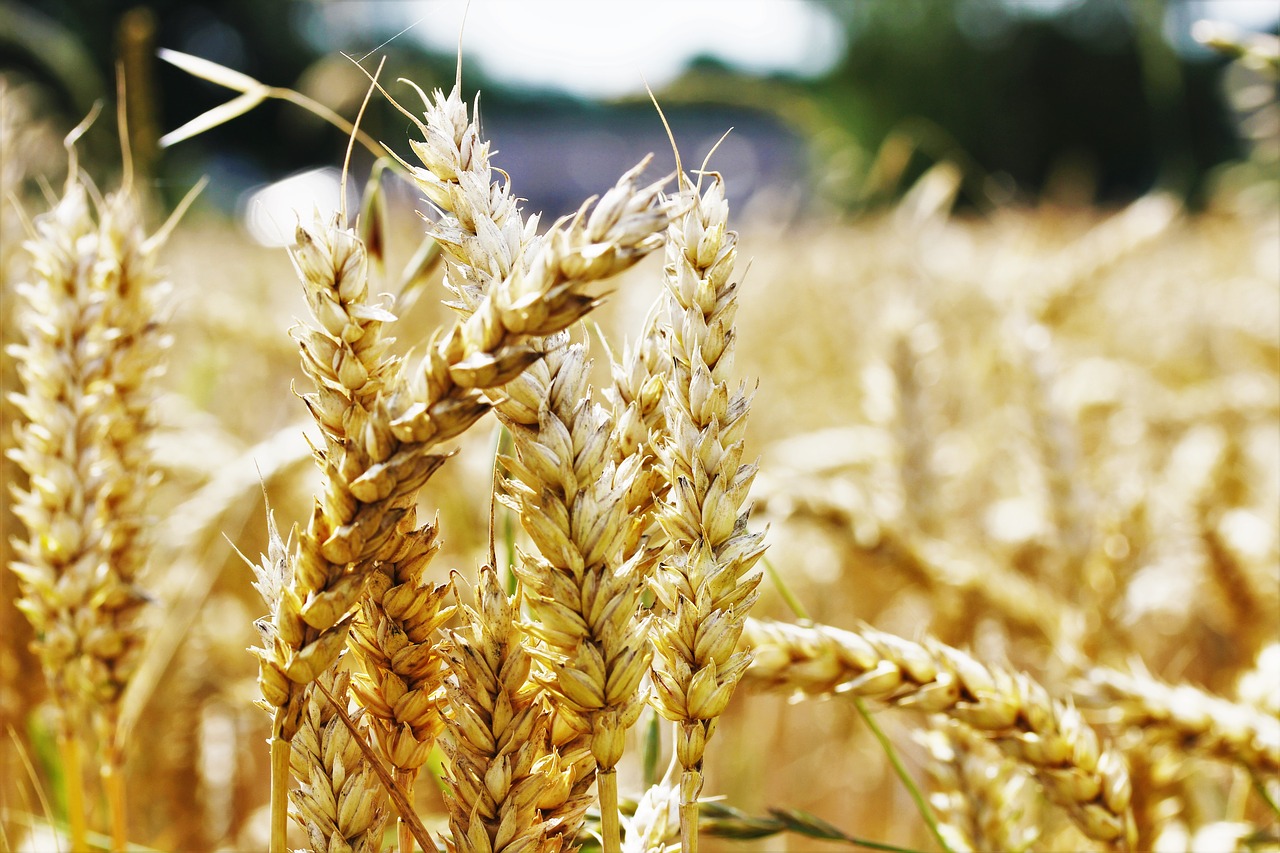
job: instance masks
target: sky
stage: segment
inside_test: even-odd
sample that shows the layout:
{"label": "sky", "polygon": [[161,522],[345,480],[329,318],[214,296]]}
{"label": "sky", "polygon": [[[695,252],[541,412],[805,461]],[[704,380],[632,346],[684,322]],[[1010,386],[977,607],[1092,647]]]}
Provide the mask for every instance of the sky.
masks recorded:
{"label": "sky", "polygon": [[842,58],[843,34],[824,5],[800,0],[584,0],[474,0],[469,4],[447,0],[414,0],[410,2],[361,2],[325,4],[323,27],[329,32],[350,32],[376,19],[378,30],[390,36],[415,39],[436,51],[455,54],[461,30],[464,60],[505,83],[566,91],[586,97],[604,98],[641,93],[646,82],[656,89],[675,79],[691,58],[705,54],[754,73],[781,72],[818,77]]}
{"label": "sky", "polygon": [[[462,31],[464,62],[478,66],[488,75],[510,85],[559,90],[585,97],[606,98],[643,93],[645,82],[656,89],[675,79],[686,65],[697,56],[710,56],[748,72],[820,76],[840,61],[846,48],[843,32],[831,8],[867,0],[583,0],[352,0],[321,4],[322,20],[317,22],[327,33],[377,33],[383,38],[412,38],[439,52],[454,54]],[[1202,18],[1223,19],[1249,31],[1272,28],[1280,17],[1280,0],[1171,0],[1165,36],[1182,52],[1207,51],[1190,37],[1191,24]],[[1082,0],[995,0],[995,10],[982,13],[1009,21],[1018,17],[1050,17],[1068,12]]]}

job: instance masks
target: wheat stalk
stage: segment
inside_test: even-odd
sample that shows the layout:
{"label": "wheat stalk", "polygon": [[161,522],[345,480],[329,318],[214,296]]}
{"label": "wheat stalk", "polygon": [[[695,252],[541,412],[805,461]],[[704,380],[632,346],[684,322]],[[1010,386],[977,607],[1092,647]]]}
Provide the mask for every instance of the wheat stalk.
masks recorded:
{"label": "wheat stalk", "polygon": [[965,653],[937,642],[914,643],[867,627],[851,632],[825,626],[806,627],[750,619],[743,634],[743,646],[755,655],[746,677],[760,686],[787,687],[812,695],[847,694],[946,715],[965,723],[994,741],[1007,755],[1030,767],[1049,799],[1064,808],[1084,834],[1124,850],[1133,848],[1134,834],[1130,783],[1123,758],[1105,745],[1072,706],[1051,698],[1045,689],[1025,675],[983,665]]}

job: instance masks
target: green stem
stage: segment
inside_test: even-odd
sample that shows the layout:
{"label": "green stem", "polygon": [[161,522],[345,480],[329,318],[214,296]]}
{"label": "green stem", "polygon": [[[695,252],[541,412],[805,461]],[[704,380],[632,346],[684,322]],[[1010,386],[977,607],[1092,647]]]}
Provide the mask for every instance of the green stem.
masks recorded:
{"label": "green stem", "polygon": [[644,726],[642,746],[642,780],[644,788],[650,788],[658,782],[658,765],[660,749],[660,718],[651,708],[648,712],[648,719]]}
{"label": "green stem", "polygon": [[771,580],[782,598],[798,619],[807,623],[812,621],[806,609],[798,598],[785,583],[776,568],[767,556],[762,559]]}
{"label": "green stem", "polygon": [[942,835],[936,819],[916,784],[902,763],[895,749],[887,737],[876,723],[862,699],[855,697],[854,702],[859,713],[880,744],[896,773],[903,783],[934,838],[945,853],[954,853]]}
{"label": "green stem", "polygon": [[1270,794],[1266,787],[1265,780],[1259,776],[1256,770],[1250,768],[1249,773],[1255,791],[1258,795],[1276,816],[1280,818],[1280,805]]}

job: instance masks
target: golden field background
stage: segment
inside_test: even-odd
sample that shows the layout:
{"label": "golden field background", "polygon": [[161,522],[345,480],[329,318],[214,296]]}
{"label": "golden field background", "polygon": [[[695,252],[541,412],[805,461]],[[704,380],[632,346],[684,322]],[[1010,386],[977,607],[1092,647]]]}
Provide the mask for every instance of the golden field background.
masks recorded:
{"label": "golden field background", "polygon": [[[1117,706],[1089,708],[1082,678],[1092,665],[1134,670],[1234,699],[1280,690],[1280,661],[1257,674],[1259,655],[1280,636],[1280,215],[1265,186],[1225,189],[1198,213],[1158,194],[1106,211],[1062,202],[953,215],[949,171],[929,172],[896,207],[843,222],[741,222],[737,373],[756,384],[748,443],[761,460],[753,518],[769,528],[767,560],[815,622],[849,629],[864,623],[913,639],[930,634],[989,663],[1026,671],[1124,745],[1135,739]],[[157,447],[167,477],[153,511],[157,552],[147,578],[155,640],[127,704],[137,716],[127,772],[133,841],[156,850],[252,850],[265,848],[269,716],[258,709],[252,622],[263,610],[235,548],[253,557],[267,547],[261,479],[280,523],[303,522],[318,481],[305,445],[306,410],[289,388],[303,379],[289,327],[307,311],[286,253],[253,245],[232,225],[194,215],[181,224],[161,256],[171,282],[172,339]],[[805,810],[861,838],[922,850],[934,848],[918,813],[851,705],[840,698],[797,701],[746,682],[710,746],[707,794],[756,816],[775,806]],[[16,580],[6,571],[0,584],[0,723],[0,815],[5,843],[17,850],[55,793],[58,770],[26,623],[13,608]],[[1206,826],[1248,849],[1276,848],[1277,821],[1233,765],[1158,743],[1142,749],[1151,766],[1134,768],[1135,802],[1173,845],[1182,825],[1188,850]],[[471,577],[486,555],[495,425],[469,435],[425,491],[424,513],[439,513],[443,547],[433,571]],[[661,285],[660,262],[653,258],[625,275],[595,319],[613,346],[634,334]],[[917,782],[928,790],[940,764],[914,736],[927,721],[907,709],[878,713]],[[1044,830],[1034,849],[1090,849],[1031,787],[1026,793],[1029,817]],[[446,314],[435,287],[395,324],[399,352],[422,343]],[[707,837],[705,849],[820,850],[847,846],[784,835],[751,842]],[[8,289],[23,273],[12,212],[5,208],[6,344],[14,339]],[[386,268],[398,271],[421,234],[415,216],[398,211]],[[768,578],[755,616],[796,619]],[[430,790],[421,803],[429,828],[443,819],[438,794]],[[635,763],[623,768],[623,796],[639,793]],[[6,487],[21,473],[6,461]]]}

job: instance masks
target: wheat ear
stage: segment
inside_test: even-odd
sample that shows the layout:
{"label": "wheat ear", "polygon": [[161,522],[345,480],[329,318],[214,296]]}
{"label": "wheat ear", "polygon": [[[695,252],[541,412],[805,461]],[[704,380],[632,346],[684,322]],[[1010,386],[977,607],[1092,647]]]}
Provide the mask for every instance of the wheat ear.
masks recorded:
{"label": "wheat ear", "polygon": [[[79,754],[74,719],[87,711],[94,723],[102,755],[102,773],[110,811],[113,850],[126,844],[122,746],[117,731],[122,696],[140,657],[144,635],[137,616],[148,599],[137,583],[147,555],[145,503],[157,479],[145,443],[152,427],[153,381],[161,368],[166,341],[158,318],[158,301],[166,288],[153,270],[158,240],[145,238],[138,201],[126,188],[96,203],[90,202],[92,188],[78,172],[73,159],[66,191],[50,212],[38,218],[28,247],[32,257],[31,280],[17,287],[26,341],[8,350],[17,361],[23,390],[11,397],[27,422],[17,427],[15,445],[9,454],[28,476],[27,489],[15,488],[14,513],[24,522],[29,536],[13,543],[17,558],[11,565],[22,583],[20,607],[36,630],[35,647],[61,715],[61,740],[73,754]],[[72,802],[73,844],[84,844],[83,812]],[[74,761],[67,769],[69,785],[80,785]]]}
{"label": "wheat ear", "polygon": [[665,377],[669,372],[670,360],[666,352],[663,334],[666,327],[658,321],[658,314],[665,297],[661,293],[639,339],[625,347],[620,360],[611,359],[612,384],[606,391],[611,406],[614,423],[613,444],[617,465],[629,464],[628,459],[638,460],[639,468],[630,491],[624,498],[636,522],[632,527],[632,538],[624,543],[624,552],[629,555],[644,550],[638,567],[648,574],[660,556],[665,544],[659,530],[652,523],[657,505],[667,496],[668,484],[658,465],[656,443],[665,432],[665,415],[662,403],[665,392]]}
{"label": "wheat ear", "polygon": [[1072,705],[1051,698],[1045,689],[1025,675],[983,665],[965,653],[934,641],[916,643],[869,628],[851,632],[821,625],[805,627],[750,619],[743,634],[743,647],[755,652],[747,679],[766,686],[790,688],[817,695],[844,694],[875,699],[932,713],[944,713],[992,739],[1006,754],[1030,768],[1051,801],[1064,808],[1084,834],[1120,849],[1133,849],[1134,835],[1130,782],[1125,764],[1119,753],[1105,746]]}
{"label": "wheat ear", "polygon": [[[307,833],[310,853],[379,853],[382,848],[383,827],[387,816],[387,796],[373,769],[368,766],[357,739],[342,721],[328,698],[319,695],[310,701],[292,743],[290,757],[292,774],[299,780],[299,787],[290,792],[295,819]],[[334,667],[318,678],[336,701],[346,702],[348,696],[350,676]],[[364,713],[358,713],[356,722],[368,739]]]}
{"label": "wheat ear", "polygon": [[450,712],[442,742],[451,764],[446,795],[452,839],[450,848],[461,853],[552,853],[560,849],[561,837],[550,833],[556,827],[544,818],[544,811],[554,811],[571,788],[569,769],[557,767],[550,745],[551,718],[530,675],[532,659],[521,643],[515,602],[503,591],[494,568],[485,565],[478,573],[476,607],[464,607],[464,626],[448,632],[450,676],[445,689]]}
{"label": "wheat ear", "polygon": [[615,769],[623,751],[625,731],[633,725],[645,704],[641,683],[649,667],[648,620],[637,621],[645,585],[634,548],[629,560],[623,545],[638,542],[627,499],[643,460],[639,456],[620,466],[614,460],[610,411],[591,400],[585,345],[565,345],[567,335],[548,338],[545,358],[505,389],[510,397],[497,408],[512,433],[515,457],[503,457],[510,499],[538,552],[524,555],[516,570],[523,585],[531,652],[540,664],[534,675],[549,693],[562,721],[589,744],[600,794],[605,850],[617,851],[619,843]]}
{"label": "wheat ear", "polygon": [[[358,616],[353,623],[351,644],[363,668],[352,676],[352,693],[369,715],[369,727],[395,773],[395,781],[411,804],[417,777],[445,723],[439,705],[446,666],[437,631],[452,615],[455,608],[443,605],[449,586],[427,582],[424,575],[437,549],[435,523],[416,528],[414,511],[409,511],[399,523],[398,549],[376,564],[369,573]],[[398,823],[400,851],[412,850],[411,827],[403,815]]]}
{"label": "wheat ear", "polygon": [[1030,801],[1027,795],[1027,776],[978,734],[965,725],[944,719],[933,723],[921,738],[935,762],[928,767],[937,784],[930,800],[938,819],[940,831],[953,851],[1005,851],[1017,853],[1031,849],[1038,836]]}
{"label": "wheat ear", "polygon": [[1083,706],[1107,709],[1110,721],[1141,729],[1144,736],[1168,739],[1185,751],[1234,762],[1264,777],[1280,776],[1280,720],[1247,703],[1232,702],[1190,685],[1170,686],[1148,676],[1098,668],[1088,672],[1075,691],[1077,701]]}
{"label": "wheat ear", "polygon": [[482,139],[462,97],[460,86],[454,85],[447,97],[438,89],[429,97],[419,89],[425,108],[424,121],[410,114],[424,138],[409,143],[422,165],[401,162],[427,198],[443,212],[431,228],[431,235],[442,249],[446,264],[446,285],[456,297],[455,307],[470,314],[492,282],[508,277],[514,269],[527,266],[540,242],[537,236],[538,216],[524,219],[507,180],[496,181],[490,159],[490,142]]}
{"label": "wheat ear", "polygon": [[730,390],[738,284],[729,281],[736,255],[737,234],[727,228],[728,206],[720,176],[712,175],[710,184],[669,228],[665,275],[671,372],[663,401],[666,433],[657,450],[671,492],[657,511],[657,520],[671,544],[652,585],[664,612],[655,623],[653,671],[656,707],[666,718],[679,723],[676,753],[683,770],[680,784],[682,841],[685,853],[695,853],[697,844],[697,806],[705,746],[751,656],[736,648],[747,612],[756,599],[760,575],[750,571],[763,552],[763,534],[747,532],[743,505],[757,466],[743,463],[745,425],[750,402],[744,389]]}
{"label": "wheat ear", "polygon": [[[539,341],[545,353],[542,361],[504,389],[507,396],[495,408],[512,435],[516,455],[504,459],[511,504],[516,508],[539,553],[524,556],[517,569],[524,586],[531,648],[541,664],[534,673],[549,693],[561,724],[552,737],[578,775],[560,814],[559,831],[576,834],[594,769],[600,797],[605,850],[613,853],[620,845],[615,767],[621,756],[625,732],[636,720],[643,706],[640,684],[648,668],[647,623],[639,614],[645,579],[639,547],[644,523],[633,517],[644,456],[619,453],[620,440],[609,410],[593,401],[586,380],[588,366],[584,345],[567,346],[567,334]],[[612,229],[642,234],[658,220],[645,214],[653,186],[635,194],[639,166],[624,175],[602,199],[586,226],[586,238],[601,243]],[[653,232],[623,262],[630,263],[661,243]]]}

